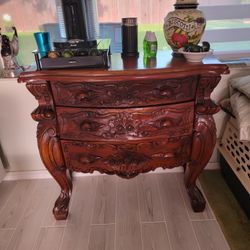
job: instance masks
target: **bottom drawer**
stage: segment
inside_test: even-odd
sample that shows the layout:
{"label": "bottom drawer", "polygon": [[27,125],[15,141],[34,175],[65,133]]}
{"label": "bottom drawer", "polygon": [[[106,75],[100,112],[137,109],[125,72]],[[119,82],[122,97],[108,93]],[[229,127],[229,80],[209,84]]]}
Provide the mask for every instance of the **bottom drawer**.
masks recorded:
{"label": "bottom drawer", "polygon": [[88,172],[92,172],[96,170],[102,173],[112,174],[116,174],[123,177],[128,178],[135,176],[140,173],[153,170],[159,167],[166,168],[173,168],[184,164],[189,160],[192,140],[191,136],[186,136],[179,138],[174,138],[157,140],[153,141],[127,142],[122,143],[120,142],[91,142],[69,141],[63,140],[61,141],[67,168],[75,171],[87,173]]}

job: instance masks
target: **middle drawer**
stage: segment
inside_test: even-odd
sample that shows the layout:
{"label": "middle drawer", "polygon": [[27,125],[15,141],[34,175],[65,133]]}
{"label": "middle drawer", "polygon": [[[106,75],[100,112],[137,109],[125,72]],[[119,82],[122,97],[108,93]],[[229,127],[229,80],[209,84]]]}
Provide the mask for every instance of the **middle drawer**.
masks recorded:
{"label": "middle drawer", "polygon": [[194,106],[193,102],[185,103],[155,107],[116,109],[99,109],[77,108],[57,107],[57,116],[59,125],[61,139],[68,139],[89,141],[126,140],[161,137],[173,137],[185,135],[189,135],[192,134]]}

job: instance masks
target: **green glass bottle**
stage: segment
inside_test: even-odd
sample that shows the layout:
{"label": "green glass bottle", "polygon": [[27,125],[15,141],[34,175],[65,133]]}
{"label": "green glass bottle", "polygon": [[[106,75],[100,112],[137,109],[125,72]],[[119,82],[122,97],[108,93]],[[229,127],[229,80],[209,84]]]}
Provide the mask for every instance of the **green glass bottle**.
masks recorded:
{"label": "green glass bottle", "polygon": [[145,35],[143,43],[144,57],[153,58],[151,57],[156,57],[158,44],[157,45],[157,40],[154,32],[148,31],[147,31]]}

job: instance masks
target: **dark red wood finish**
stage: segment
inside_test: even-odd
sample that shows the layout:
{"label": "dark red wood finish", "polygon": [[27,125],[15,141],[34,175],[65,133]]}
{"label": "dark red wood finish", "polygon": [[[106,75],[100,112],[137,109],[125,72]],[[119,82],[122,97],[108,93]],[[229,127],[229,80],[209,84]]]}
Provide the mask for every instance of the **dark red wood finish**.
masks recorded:
{"label": "dark red wood finish", "polygon": [[148,69],[143,63],[143,58],[129,58],[122,60],[120,55],[113,55],[111,59],[112,67],[108,69],[49,70],[25,72],[20,75],[19,82],[26,82],[26,86],[38,101],[39,105],[32,113],[32,118],[38,122],[37,136],[39,151],[44,164],[48,170],[61,187],[61,193],[56,202],[53,212],[56,219],[65,219],[68,214],[68,209],[72,188],[71,171],[77,171],[87,173],[97,170],[102,173],[115,174],[125,178],[130,178],[142,173],[159,168],[171,168],[182,165],[185,169],[185,183],[194,212],[204,211],[205,201],[202,194],[195,184],[197,178],[210,159],[216,140],[216,129],[212,115],[218,111],[218,106],[211,101],[210,94],[221,79],[221,74],[228,74],[228,66],[219,63],[213,58],[202,63],[195,64],[187,63],[183,58],[173,58],[165,52],[159,52],[157,59],[157,67]]}

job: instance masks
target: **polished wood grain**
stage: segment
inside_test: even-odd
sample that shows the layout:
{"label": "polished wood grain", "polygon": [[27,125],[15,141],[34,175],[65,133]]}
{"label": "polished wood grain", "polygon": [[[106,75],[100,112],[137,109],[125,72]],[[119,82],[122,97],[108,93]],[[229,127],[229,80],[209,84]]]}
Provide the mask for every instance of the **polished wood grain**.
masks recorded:
{"label": "polished wood grain", "polygon": [[166,228],[166,224],[162,222],[157,222],[159,223],[143,223],[142,226],[142,234],[143,250],[170,250],[171,248]]}
{"label": "polished wood grain", "polygon": [[216,142],[216,129],[213,116],[220,109],[210,98],[211,93],[221,79],[221,75],[229,72],[227,65],[221,64],[213,57],[207,58],[201,63],[187,63],[184,58],[171,56],[165,52],[158,52],[154,68],[144,61],[142,55],[138,58],[123,58],[115,54],[111,56],[111,67],[103,69],[77,69],[47,70],[24,72],[20,75],[18,82],[25,82],[28,89],[38,102],[38,106],[31,114],[33,119],[38,122],[37,133],[38,146],[41,158],[46,167],[61,188],[59,196],[56,200],[53,210],[53,214],[57,220],[65,220],[68,215],[73,186],[72,177],[72,171],[87,173],[97,171],[108,174],[115,174],[124,178],[131,178],[159,167],[166,168],[172,168],[184,165],[185,173],[184,183],[194,212],[200,212],[204,211],[206,203],[202,193],[195,182],[209,160]]}
{"label": "polished wood grain", "polygon": [[140,80],[135,83],[133,81],[111,80],[108,82],[78,82],[69,85],[66,81],[56,82],[58,81],[52,83],[52,90],[55,100],[56,105],[60,106],[83,107],[103,107],[107,108],[118,107],[144,107],[146,103],[148,107],[159,104],[168,104],[175,103],[179,101],[190,101],[194,99],[197,82],[197,76],[191,76],[189,77],[185,77],[178,79],[170,79],[152,80],[144,79]]}
{"label": "polished wood grain", "polygon": [[193,76],[197,74],[221,75],[219,74],[229,73],[228,66],[222,64],[214,57],[207,58],[201,63],[188,63],[182,58],[178,58],[172,57],[171,53],[164,51],[160,51],[157,54],[157,66],[152,68],[144,64],[142,55],[138,58],[126,58],[122,59],[120,54],[113,54],[111,60],[111,67],[107,69],[74,69],[52,70],[32,71],[28,71],[21,74],[19,78],[19,82],[28,82],[34,80],[45,80],[52,77],[53,80],[57,82],[64,81],[71,83],[84,81],[88,80],[93,83],[93,76],[99,83],[101,80],[107,82],[111,81],[106,77],[115,77],[113,79],[125,80],[130,79],[130,80],[139,79],[148,79],[147,76],[158,80],[160,76],[162,79],[171,78],[176,78],[177,75],[181,77]]}
{"label": "polished wood grain", "polygon": [[128,110],[118,109],[97,109],[63,108],[57,108],[57,113],[60,130],[60,134],[62,139],[94,141],[116,141],[146,139],[144,138],[150,139],[158,137],[178,137],[192,134],[194,110],[193,109],[194,103],[192,102],[165,106],[141,108],[132,108]]}
{"label": "polished wood grain", "polygon": [[125,178],[131,178],[141,173],[153,170],[158,167],[169,168],[176,167],[184,164],[189,158],[190,153],[191,137],[189,136],[185,136],[180,138],[174,138],[143,141],[123,142],[91,142],[77,141],[61,140],[65,158],[68,169],[75,171],[86,173],[91,173],[97,170],[102,173],[115,174]]}

